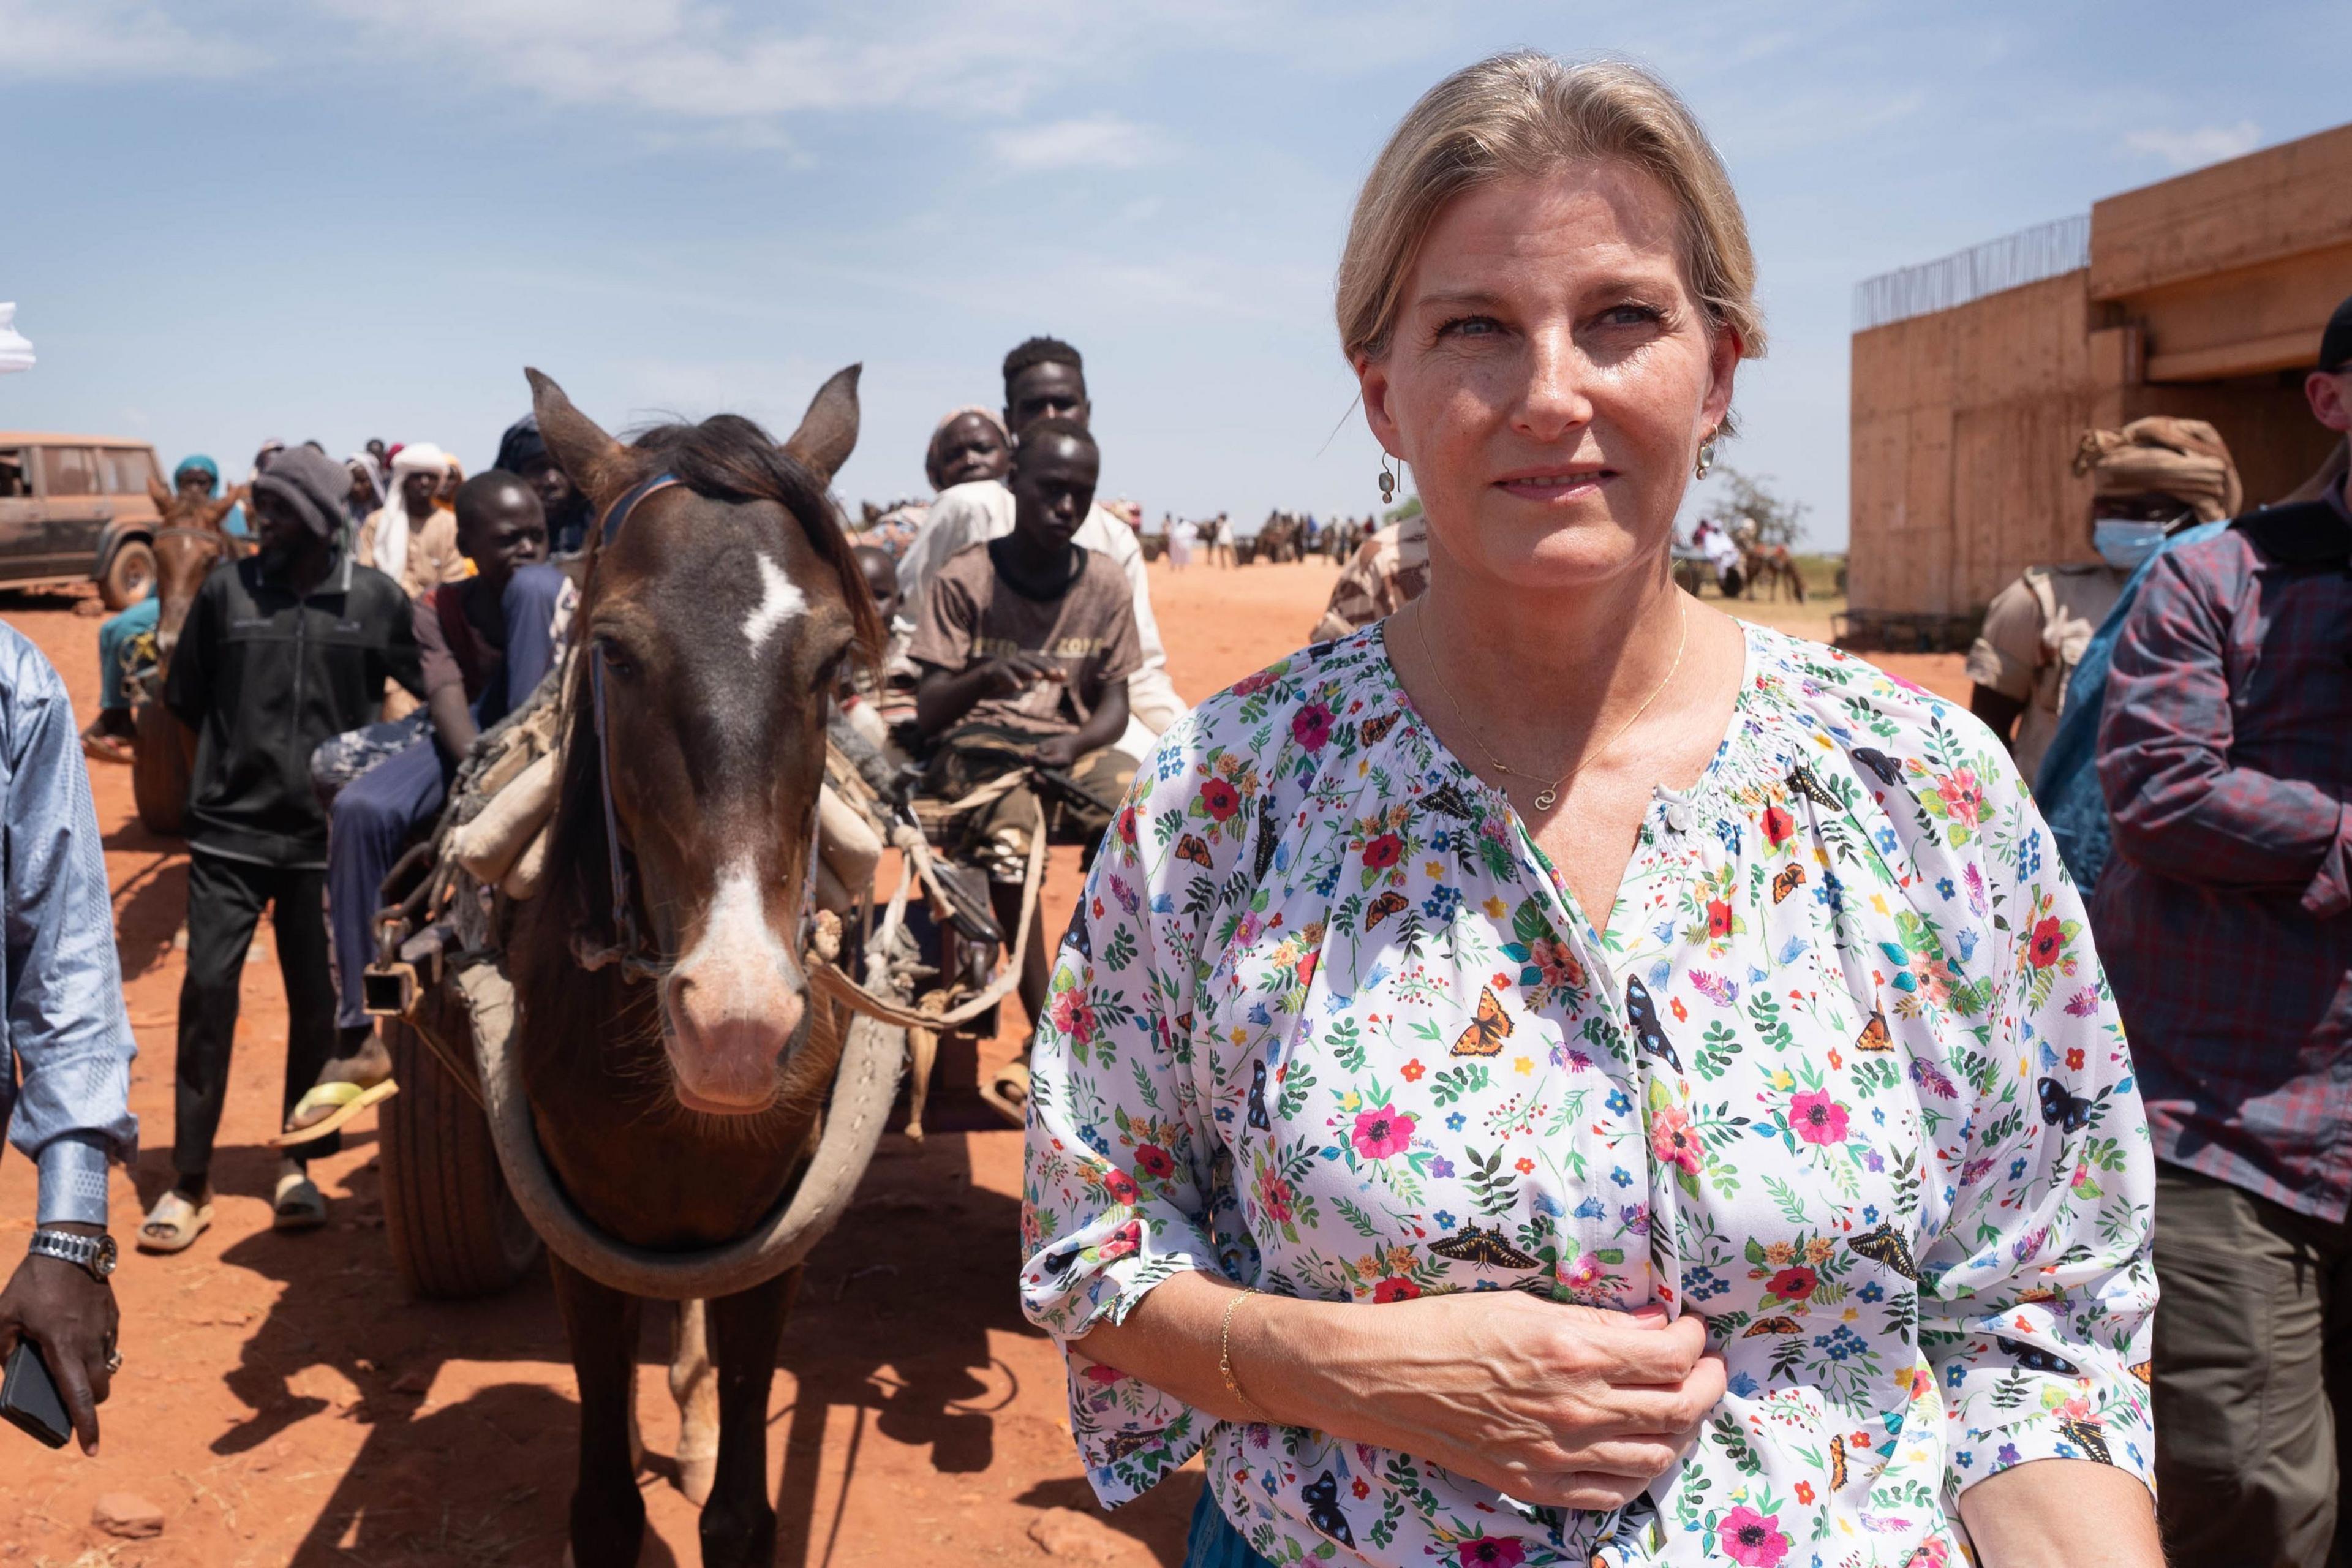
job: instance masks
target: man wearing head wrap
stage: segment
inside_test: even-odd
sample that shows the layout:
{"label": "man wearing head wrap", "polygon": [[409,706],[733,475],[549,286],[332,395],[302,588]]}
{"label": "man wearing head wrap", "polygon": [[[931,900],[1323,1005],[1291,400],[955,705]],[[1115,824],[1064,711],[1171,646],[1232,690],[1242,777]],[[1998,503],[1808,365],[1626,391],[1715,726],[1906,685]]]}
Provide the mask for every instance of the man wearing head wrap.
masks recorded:
{"label": "man wearing head wrap", "polygon": [[[160,599],[152,590],[148,595],[101,624],[99,633],[100,679],[100,709],[79,736],[85,754],[98,761],[131,763],[135,726],[123,684],[127,663],[137,638],[154,630],[160,618]],[[217,466],[210,457],[196,453],[182,460],[173,472],[173,485],[184,506],[217,497],[220,484]],[[233,506],[221,523],[223,530],[242,539],[247,531],[242,505]]]}
{"label": "man wearing head wrap", "polygon": [[450,459],[441,448],[428,442],[403,446],[393,459],[393,485],[384,505],[362,523],[357,544],[359,562],[389,574],[412,599],[421,598],[441,584],[458,580],[467,574],[464,558],[457,547],[455,513],[438,507],[436,502],[450,473]]}
{"label": "man wearing head wrap", "polygon": [[[1129,678],[1129,723],[1112,749],[1139,763],[1169,725],[1188,710],[1168,678],[1165,651],[1151,607],[1142,549],[1134,530],[1097,503],[1079,526],[1074,542],[1110,556],[1129,581],[1143,664]],[[999,478],[956,484],[939,494],[900,564],[902,596],[898,626],[910,635],[926,602],[929,582],[945,563],[966,547],[1006,536],[1013,531],[1015,510],[1012,492]],[[1079,351],[1060,340],[1040,337],[1026,341],[1008,353],[1003,366],[1005,403],[1003,425],[1016,441],[1027,425],[1041,417],[1066,418],[1087,426],[1091,413]]]}
{"label": "man wearing head wrap", "polygon": [[383,505],[383,494],[373,460],[363,452],[346,458],[345,467],[351,477],[350,487],[345,499],[344,509],[349,538],[355,542],[358,532],[368,518]]}
{"label": "man wearing head wrap", "polygon": [[[2352,1410],[2352,1161],[2346,1152],[2352,1122],[2352,497],[2340,476],[2317,499],[2256,509],[2200,542],[2172,547],[2153,563],[2116,642],[2097,742],[2097,770],[2112,823],[2114,855],[2089,906],[2100,958],[2123,1018],[2158,1163],[2154,1266],[2164,1300],[2154,1338],[2155,1470],[2168,1552],[2179,1563],[2316,1563],[2337,1560],[2352,1526],[2340,1500],[2339,1440]],[[2326,327],[2305,388],[2314,418],[2340,439],[2352,426],[2352,299]]]}
{"label": "man wearing head wrap", "polygon": [[[282,1114],[291,1110],[336,1047],[335,1002],[326,935],[327,817],[310,784],[310,752],[330,735],[356,728],[372,718],[389,680],[419,696],[425,687],[408,602],[391,578],[357,563],[341,545],[350,475],[343,466],[300,447],[279,454],[253,486],[258,550],[209,575],[194,602],[164,688],[164,703],[198,735],[188,802],[190,859],[186,969],[180,1002],[173,1164],[178,1179],[151,1210],[137,1240],[149,1252],[183,1251],[210,1222],[209,1164],[225,1100],[245,956],[263,907],[274,905],[276,942],[289,1017]],[[273,1200],[279,1228],[308,1228],[324,1221],[325,1202],[298,1160],[280,1163]],[[325,1141],[305,1152],[332,1152]]]}
{"label": "man wearing head wrap", "polygon": [[2087,539],[2098,561],[2032,566],[1993,599],[1965,667],[1973,685],[1971,710],[2007,739],[2021,773],[2034,777],[2056,732],[2069,684],[2093,635],[2114,607],[2130,574],[2152,555],[2168,532],[2229,518],[2239,510],[2242,495],[2233,462],[2219,432],[2202,421],[2153,416],[2115,430],[2093,430],[2082,437],[2073,468],[2094,480]]}
{"label": "man wearing head wrap", "polygon": [[578,554],[584,546],[587,529],[593,520],[586,498],[553,458],[540,432],[534,414],[526,414],[503,433],[492,468],[521,477],[538,494],[544,512],[551,554],[557,559]]}

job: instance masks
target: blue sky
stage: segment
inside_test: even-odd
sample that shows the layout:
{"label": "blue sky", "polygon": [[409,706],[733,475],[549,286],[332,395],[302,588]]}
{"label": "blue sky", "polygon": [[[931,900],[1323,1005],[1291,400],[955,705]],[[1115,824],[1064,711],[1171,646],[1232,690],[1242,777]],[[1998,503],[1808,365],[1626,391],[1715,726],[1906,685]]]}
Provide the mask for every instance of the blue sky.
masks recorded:
{"label": "blue sky", "polygon": [[369,437],[438,440],[478,467],[526,402],[520,366],[542,367],[608,426],[735,408],[787,429],[825,373],[864,361],[866,434],[838,485],[847,500],[919,494],[921,448],[936,416],[961,402],[997,403],[1003,351],[1034,331],[1066,336],[1086,351],[1108,491],[1175,512],[1370,510],[1376,465],[1330,326],[1329,277],[1355,185],[1395,118],[1442,72],[1504,47],[1643,59],[1688,96],[1729,163],[1757,241],[1772,353],[1741,373],[1742,436],[1724,455],[1811,505],[1816,543],[1844,538],[1850,291],[1860,279],[2085,208],[2098,196],[2338,123],[2351,112],[2352,6],[2329,3],[2210,5],[1467,5],[884,3],[753,6],[687,0],[0,0],[0,288],[42,363],[0,383],[0,427],[94,429],[214,454],[237,472],[261,437],[319,437],[339,457]]}

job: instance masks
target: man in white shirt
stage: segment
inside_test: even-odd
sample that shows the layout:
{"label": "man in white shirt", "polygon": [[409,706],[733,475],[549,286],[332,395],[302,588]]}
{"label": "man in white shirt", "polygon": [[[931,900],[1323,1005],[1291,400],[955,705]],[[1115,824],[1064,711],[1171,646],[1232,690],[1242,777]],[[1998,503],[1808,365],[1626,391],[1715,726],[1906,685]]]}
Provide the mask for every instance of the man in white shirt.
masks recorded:
{"label": "man in white shirt", "polygon": [[[1167,675],[1165,651],[1150,605],[1145,563],[1134,529],[1097,502],[1075,535],[1075,543],[1108,555],[1129,582],[1143,664],[1129,678],[1129,722],[1111,749],[1140,762],[1162,732],[1187,710]],[[1011,534],[1015,510],[1012,491],[1000,480],[991,479],[957,485],[940,491],[899,565],[901,619],[919,613],[930,578],[940,566],[967,546]],[[1003,361],[1006,425],[1016,441],[1028,424],[1049,416],[1087,425],[1091,414],[1078,350],[1055,339],[1036,336],[1015,347]]]}

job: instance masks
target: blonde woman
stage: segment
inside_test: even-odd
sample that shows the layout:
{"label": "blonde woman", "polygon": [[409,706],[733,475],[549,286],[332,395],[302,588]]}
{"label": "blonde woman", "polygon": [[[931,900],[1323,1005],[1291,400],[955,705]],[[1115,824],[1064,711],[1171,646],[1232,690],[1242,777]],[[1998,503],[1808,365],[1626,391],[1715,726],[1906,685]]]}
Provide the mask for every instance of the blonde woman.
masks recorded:
{"label": "blonde woman", "polygon": [[1340,336],[1381,446],[1410,467],[1429,519],[1428,590],[1383,622],[1253,676],[1171,730],[1113,828],[1059,961],[1035,1052],[1022,1287],[1029,1316],[1069,1345],[1074,1428],[1098,1495],[1121,1502],[1206,1448],[1192,1563],[1955,1563],[1968,1536],[1986,1564],[2158,1563],[2147,1475],[2150,1152],[2121,1033],[2073,890],[2003,748],[1968,713],[1843,656],[1732,620],[1677,592],[1667,569],[1676,505],[1728,427],[1737,365],[1763,348],[1744,220],[1718,159],[1673,92],[1635,67],[1488,59],[1439,84],[1401,124],[1360,195],[1338,284]]}

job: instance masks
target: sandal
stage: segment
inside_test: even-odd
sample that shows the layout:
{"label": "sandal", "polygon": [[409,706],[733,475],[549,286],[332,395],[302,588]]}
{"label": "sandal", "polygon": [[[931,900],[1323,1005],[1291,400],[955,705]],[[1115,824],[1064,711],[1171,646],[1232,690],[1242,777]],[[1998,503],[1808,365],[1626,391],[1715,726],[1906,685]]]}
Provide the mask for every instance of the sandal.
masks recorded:
{"label": "sandal", "polygon": [[316,1228],[326,1223],[327,1205],[323,1194],[304,1171],[285,1172],[278,1180],[273,1195],[273,1228],[281,1231],[299,1231]]}
{"label": "sandal", "polygon": [[193,1203],[176,1189],[169,1190],[156,1202],[140,1226],[135,1244],[138,1251],[161,1255],[175,1254],[187,1249],[212,1223],[214,1210],[208,1195],[202,1205]]}
{"label": "sandal", "polygon": [[981,1098],[1016,1128],[1024,1128],[1026,1123],[1026,1105],[1030,1092],[1030,1073],[1026,1060],[1014,1060],[1000,1069],[979,1091]]}
{"label": "sandal", "polygon": [[286,1130],[271,1141],[271,1146],[282,1148],[310,1142],[335,1132],[367,1108],[383,1101],[398,1092],[398,1083],[388,1078],[368,1086],[350,1081],[321,1082],[305,1093],[289,1116]]}
{"label": "sandal", "polygon": [[80,743],[86,756],[95,760],[127,765],[135,763],[133,748],[121,738],[93,729],[81,731]]}

